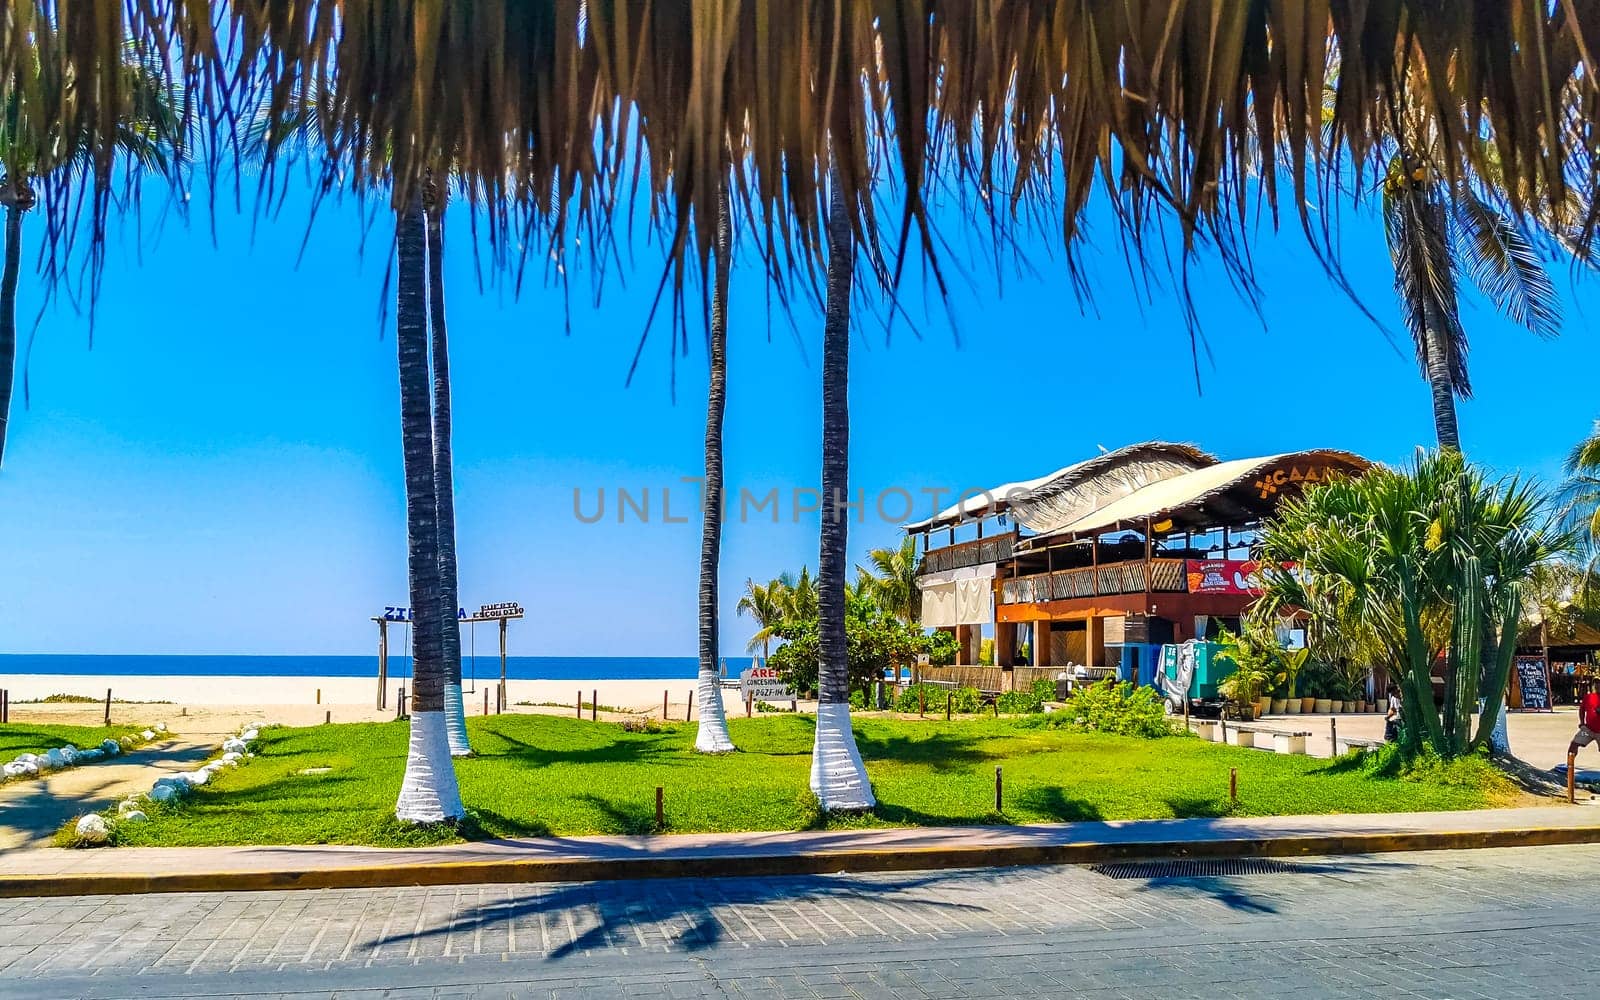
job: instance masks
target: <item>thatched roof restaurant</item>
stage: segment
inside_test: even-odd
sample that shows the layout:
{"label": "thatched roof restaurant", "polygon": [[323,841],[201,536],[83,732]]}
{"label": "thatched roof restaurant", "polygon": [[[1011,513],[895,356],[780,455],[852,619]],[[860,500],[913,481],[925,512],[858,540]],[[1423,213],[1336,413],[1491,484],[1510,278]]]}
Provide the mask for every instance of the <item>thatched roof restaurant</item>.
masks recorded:
{"label": "thatched roof restaurant", "polygon": [[[1131,678],[1149,679],[1159,644],[1215,635],[1222,625],[1237,628],[1239,615],[1258,597],[1251,549],[1262,521],[1308,484],[1364,472],[1372,463],[1350,452],[1319,449],[1224,461],[1190,445],[1154,442],[1120,448],[1039,478],[1004,484],[904,528],[924,540],[920,584],[924,625],[953,630],[960,641],[962,663],[976,663],[983,631],[993,634],[996,665],[1110,667]],[[964,528],[974,537],[957,541]],[[936,532],[947,544],[935,546]]]}

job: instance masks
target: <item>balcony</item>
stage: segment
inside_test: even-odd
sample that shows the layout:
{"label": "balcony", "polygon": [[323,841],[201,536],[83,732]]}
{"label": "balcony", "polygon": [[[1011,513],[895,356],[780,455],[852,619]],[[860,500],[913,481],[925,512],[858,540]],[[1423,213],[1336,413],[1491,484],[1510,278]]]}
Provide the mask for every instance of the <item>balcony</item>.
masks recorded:
{"label": "balcony", "polygon": [[1014,539],[1010,533],[981,539],[977,539],[931,550],[923,554],[918,570],[919,576],[968,567],[1006,561],[1012,557]]}
{"label": "balcony", "polygon": [[[1119,594],[1143,593],[1145,589],[1145,564],[1142,560],[1091,567],[1083,567],[1021,577],[1003,581],[1001,591],[1001,604],[1041,603],[1049,601]],[[1151,559],[1149,563],[1150,575],[1150,591],[1155,592],[1187,592],[1185,561],[1180,559]]]}

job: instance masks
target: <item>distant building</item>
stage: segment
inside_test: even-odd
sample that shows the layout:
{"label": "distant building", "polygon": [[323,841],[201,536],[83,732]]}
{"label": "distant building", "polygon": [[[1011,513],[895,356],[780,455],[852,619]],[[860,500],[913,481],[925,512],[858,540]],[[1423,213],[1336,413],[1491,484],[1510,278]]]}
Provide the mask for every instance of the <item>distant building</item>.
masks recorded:
{"label": "distant building", "polygon": [[923,625],[954,631],[961,649],[958,663],[977,663],[983,632],[993,635],[995,665],[1112,667],[1128,677],[1150,678],[1158,645],[1214,635],[1222,625],[1237,629],[1239,616],[1258,597],[1252,548],[1260,525],[1286,497],[1297,496],[1306,484],[1364,472],[1372,463],[1352,453],[1321,449],[1224,462],[1190,445],[1152,442],[1111,451],[1035,479],[1004,484],[963,498],[930,519],[903,526],[923,541],[920,574]]}

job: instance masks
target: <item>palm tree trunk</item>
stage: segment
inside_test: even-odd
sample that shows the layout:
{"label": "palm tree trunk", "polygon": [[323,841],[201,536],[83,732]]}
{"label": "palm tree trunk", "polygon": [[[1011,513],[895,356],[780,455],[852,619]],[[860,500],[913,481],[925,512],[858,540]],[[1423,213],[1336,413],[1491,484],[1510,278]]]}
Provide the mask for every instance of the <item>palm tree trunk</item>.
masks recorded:
{"label": "palm tree trunk", "polygon": [[837,168],[830,178],[830,203],[827,229],[829,250],[823,352],[823,434],[821,472],[823,502],[818,577],[820,667],[818,713],[810,785],[825,811],[870,809],[876,802],[854,738],[850,719],[845,604],[847,526],[849,418],[848,405],[848,364],[850,309],[854,260],[854,237]]}
{"label": "palm tree trunk", "polygon": [[463,811],[449,750],[443,706],[445,677],[442,659],[442,600],[439,574],[437,509],[434,482],[434,457],[429,378],[424,216],[419,192],[397,216],[398,293],[397,306],[397,340],[408,545],[408,575],[413,619],[412,708],[409,752],[396,810],[398,819],[415,822],[435,822],[459,819]]}
{"label": "palm tree trunk", "polygon": [[23,210],[14,204],[6,205],[4,274],[0,278],[0,467],[3,463],[14,377],[16,352],[16,299],[20,265],[20,248]]}
{"label": "palm tree trunk", "polygon": [[1453,384],[1446,351],[1441,343],[1437,327],[1430,322],[1427,335],[1427,362],[1426,369],[1432,400],[1437,442],[1440,449],[1461,451]]}
{"label": "palm tree trunk", "polygon": [[697,752],[722,753],[736,750],[727,727],[718,668],[718,578],[723,507],[723,426],[726,397],[726,347],[727,301],[731,257],[729,212],[725,193],[718,206],[710,339],[710,368],[704,452],[703,524],[698,597],[699,661],[697,692],[701,715],[695,745]]}
{"label": "palm tree trunk", "polygon": [[441,599],[441,648],[445,674],[444,705],[449,748],[452,756],[466,756],[472,753],[465,726],[465,712],[461,686],[461,660],[455,519],[453,493],[452,414],[443,271],[443,222],[448,188],[442,183],[433,183],[427,218],[428,295],[433,373],[433,478],[437,513],[438,559]]}

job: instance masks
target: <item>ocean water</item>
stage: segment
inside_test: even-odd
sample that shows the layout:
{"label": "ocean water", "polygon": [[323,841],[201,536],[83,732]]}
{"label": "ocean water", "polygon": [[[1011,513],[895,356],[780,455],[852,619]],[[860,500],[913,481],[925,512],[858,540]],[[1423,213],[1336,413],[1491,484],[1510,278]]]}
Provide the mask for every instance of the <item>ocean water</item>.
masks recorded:
{"label": "ocean water", "polygon": [[[0,654],[0,676],[22,674],[105,675],[377,677],[377,655],[353,656],[136,655],[45,654]],[[507,656],[507,678],[534,680],[620,680],[695,677],[699,665],[696,657],[553,657]],[[470,655],[463,651],[463,678],[499,676],[498,653]],[[389,677],[401,679],[410,676],[410,658],[392,653],[388,661]],[[749,665],[747,657],[726,661],[731,674]]]}

